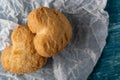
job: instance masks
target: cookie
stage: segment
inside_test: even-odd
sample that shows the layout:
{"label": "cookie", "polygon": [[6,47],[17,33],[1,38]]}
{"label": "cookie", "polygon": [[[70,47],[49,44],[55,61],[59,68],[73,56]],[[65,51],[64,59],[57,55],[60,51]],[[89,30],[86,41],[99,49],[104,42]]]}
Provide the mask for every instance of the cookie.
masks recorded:
{"label": "cookie", "polygon": [[34,38],[34,44],[35,48],[40,55],[46,57],[50,57],[57,54],[67,45],[70,40],[72,36],[72,28],[70,23],[64,15],[58,11],[55,10],[50,8],[44,7],[40,8],[38,8],[30,12],[30,14],[28,16],[28,26],[31,31],[36,34]]}
{"label": "cookie", "polygon": [[34,36],[30,30],[28,28],[21,25],[22,26],[18,26],[12,33],[12,38],[11,36],[13,44],[8,47],[2,52],[1,59],[2,64],[3,68],[7,71],[11,71],[10,72],[19,74],[30,73],[36,71],[46,64],[47,58],[45,58],[39,55],[34,48],[33,41]]}

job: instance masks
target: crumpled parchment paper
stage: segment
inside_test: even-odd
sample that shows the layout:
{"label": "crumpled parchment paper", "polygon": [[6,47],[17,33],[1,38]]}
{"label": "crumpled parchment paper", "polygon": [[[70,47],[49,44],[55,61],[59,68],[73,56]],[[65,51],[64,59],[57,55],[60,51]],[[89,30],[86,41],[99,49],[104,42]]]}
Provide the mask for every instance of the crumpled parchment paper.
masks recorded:
{"label": "crumpled parchment paper", "polygon": [[72,25],[73,29],[73,34],[72,38],[70,42],[60,54],[52,57],[53,58],[48,59],[48,62],[45,67],[34,73],[22,75],[18,75],[7,72],[2,68],[1,63],[0,64],[0,80],[27,80],[86,80],[89,74],[90,74],[94,67],[101,54],[106,42],[107,33],[108,19],[108,13],[103,10],[106,4],[106,0],[0,0],[0,53],[7,45],[11,44],[11,42],[10,38],[11,32],[17,25],[22,24],[27,24],[27,16],[30,11],[36,8],[44,6],[50,7],[58,10],[62,12],[68,18]]}

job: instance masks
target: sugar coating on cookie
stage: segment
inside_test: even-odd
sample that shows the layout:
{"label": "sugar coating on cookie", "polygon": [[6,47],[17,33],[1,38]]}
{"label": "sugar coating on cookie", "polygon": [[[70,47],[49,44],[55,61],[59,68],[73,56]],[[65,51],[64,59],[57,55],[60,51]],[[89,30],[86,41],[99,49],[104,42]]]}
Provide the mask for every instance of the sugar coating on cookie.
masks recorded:
{"label": "sugar coating on cookie", "polygon": [[30,12],[30,14],[28,16],[28,26],[30,30],[34,33],[36,33],[34,40],[34,44],[35,48],[40,55],[46,57],[50,57],[58,53],[67,45],[71,38],[72,34],[72,29],[71,25],[65,16],[61,13],[60,12],[50,8],[44,7],[40,8],[38,8]]}
{"label": "sugar coating on cookie", "polygon": [[21,25],[17,27],[12,33],[12,38],[11,36],[13,44],[4,49],[2,53],[1,58],[2,65],[4,69],[13,73],[21,74],[33,72],[37,70],[46,64],[47,59],[39,55],[34,48],[33,42],[33,38],[34,36],[30,30],[28,28]]}

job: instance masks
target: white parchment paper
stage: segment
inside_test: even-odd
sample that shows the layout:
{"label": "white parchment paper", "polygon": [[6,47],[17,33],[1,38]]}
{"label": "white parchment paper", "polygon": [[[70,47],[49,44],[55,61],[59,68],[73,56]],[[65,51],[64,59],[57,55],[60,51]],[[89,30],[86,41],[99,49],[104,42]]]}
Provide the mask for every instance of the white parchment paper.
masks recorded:
{"label": "white parchment paper", "polygon": [[86,80],[89,74],[90,74],[98,60],[101,54],[106,42],[107,32],[108,20],[108,16],[107,12],[103,11],[106,4],[106,0],[0,0],[0,52],[7,46],[12,43],[11,42],[10,36],[12,31],[17,25],[22,24],[27,24],[27,16],[30,11],[36,8],[44,6],[50,7],[60,11],[61,12],[68,18],[72,25],[73,29],[73,34],[72,38],[70,42],[60,54],[48,59],[48,62],[45,67],[34,73],[22,75],[18,75],[7,72],[2,68],[1,63],[0,64],[0,80],[49,80]]}

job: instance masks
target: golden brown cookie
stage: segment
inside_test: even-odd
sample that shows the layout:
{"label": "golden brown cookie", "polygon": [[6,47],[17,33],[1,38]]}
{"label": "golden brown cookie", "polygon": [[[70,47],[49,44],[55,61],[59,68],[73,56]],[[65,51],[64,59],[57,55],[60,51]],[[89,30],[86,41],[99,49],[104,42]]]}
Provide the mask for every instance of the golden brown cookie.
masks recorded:
{"label": "golden brown cookie", "polygon": [[28,26],[30,30],[34,33],[36,33],[36,35],[34,39],[34,44],[35,48],[40,55],[46,57],[50,57],[58,53],[59,52],[67,45],[71,38],[72,34],[72,28],[69,22],[65,16],[58,11],[55,10],[50,8],[44,7],[40,8],[39,8],[32,11],[28,16]]}
{"label": "golden brown cookie", "polygon": [[33,38],[34,36],[28,28],[23,26],[21,26],[17,27],[13,32],[12,35],[12,39],[13,45],[12,45],[8,47],[2,52],[1,59],[2,65],[5,70],[15,73],[20,74],[28,73],[33,72],[37,70],[42,67],[42,66],[46,64],[47,59],[39,55],[34,48],[33,42]]}

